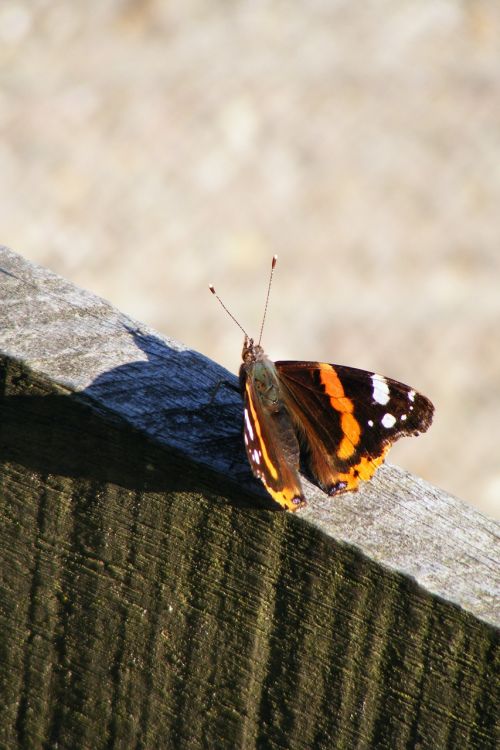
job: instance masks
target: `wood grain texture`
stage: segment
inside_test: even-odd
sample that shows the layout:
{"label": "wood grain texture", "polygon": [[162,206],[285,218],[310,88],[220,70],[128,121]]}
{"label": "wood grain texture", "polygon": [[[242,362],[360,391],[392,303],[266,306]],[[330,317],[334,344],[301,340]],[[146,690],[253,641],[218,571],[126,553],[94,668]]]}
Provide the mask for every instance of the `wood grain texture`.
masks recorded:
{"label": "wood grain texture", "polygon": [[499,587],[498,582],[498,525],[456,499],[395,467],[385,467],[359,492],[331,500],[306,483],[310,506],[294,515],[277,512],[247,467],[241,439],[241,401],[232,387],[236,379],[208,359],[124,317],[106,303],[4,249],[0,253],[0,463],[0,747],[13,748],[497,748]]}

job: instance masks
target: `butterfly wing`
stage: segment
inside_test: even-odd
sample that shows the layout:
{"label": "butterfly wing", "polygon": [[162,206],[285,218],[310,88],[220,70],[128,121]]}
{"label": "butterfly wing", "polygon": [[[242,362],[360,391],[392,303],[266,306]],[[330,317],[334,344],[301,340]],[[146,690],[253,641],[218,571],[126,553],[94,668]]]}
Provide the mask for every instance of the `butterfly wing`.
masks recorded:
{"label": "butterfly wing", "polygon": [[428,399],[402,383],[367,371],[325,363],[283,361],[274,363],[279,377],[283,401],[309,451],[309,460],[311,472],[324,490],[330,493],[356,489],[360,480],[370,479],[394,442],[401,437],[425,432],[431,424],[434,408]]}
{"label": "butterfly wing", "polygon": [[279,404],[277,408],[271,409],[256,387],[252,369],[241,368],[240,377],[244,403],[244,439],[248,460],[255,476],[261,480],[273,499],[286,509],[296,510],[306,504],[303,493],[298,472],[300,456],[299,444],[289,415],[283,405]]}

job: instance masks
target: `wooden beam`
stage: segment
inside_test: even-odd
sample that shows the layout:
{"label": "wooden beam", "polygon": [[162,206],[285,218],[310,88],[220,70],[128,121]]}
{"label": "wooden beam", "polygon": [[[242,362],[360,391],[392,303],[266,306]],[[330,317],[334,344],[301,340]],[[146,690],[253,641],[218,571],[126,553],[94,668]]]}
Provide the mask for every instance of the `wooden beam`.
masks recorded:
{"label": "wooden beam", "polygon": [[499,606],[498,525],[465,504],[396,467],[386,466],[357,493],[330,499],[306,482],[310,506],[294,515],[277,511],[247,467],[241,439],[241,404],[234,376],[196,352],[124,316],[103,301],[5,249],[0,250],[0,492],[0,747],[330,748],[335,747],[496,747]]}

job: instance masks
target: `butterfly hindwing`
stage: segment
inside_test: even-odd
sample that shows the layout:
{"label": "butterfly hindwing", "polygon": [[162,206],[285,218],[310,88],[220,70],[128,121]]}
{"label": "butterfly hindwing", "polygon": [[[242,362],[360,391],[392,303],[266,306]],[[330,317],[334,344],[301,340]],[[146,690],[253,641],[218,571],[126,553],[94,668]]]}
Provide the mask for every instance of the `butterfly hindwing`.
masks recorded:
{"label": "butterfly hindwing", "polygon": [[428,399],[402,383],[367,371],[323,363],[286,361],[275,363],[280,383],[282,398],[309,451],[310,469],[321,486],[330,493],[355,489],[361,480],[369,480],[383,461],[390,446],[400,437],[424,432],[432,422],[433,406]]}
{"label": "butterfly hindwing", "polygon": [[241,376],[244,405],[244,441],[248,459],[254,475],[261,480],[273,499],[286,509],[295,510],[305,504],[298,472],[300,452],[298,443],[289,414],[283,407],[270,411],[255,385],[252,369]]}

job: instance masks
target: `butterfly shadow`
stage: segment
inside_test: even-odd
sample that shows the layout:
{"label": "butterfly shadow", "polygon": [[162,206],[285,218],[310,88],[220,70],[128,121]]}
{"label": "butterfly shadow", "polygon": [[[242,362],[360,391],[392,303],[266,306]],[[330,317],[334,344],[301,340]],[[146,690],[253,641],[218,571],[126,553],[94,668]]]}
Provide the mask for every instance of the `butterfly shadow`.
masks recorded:
{"label": "butterfly shadow", "polygon": [[72,479],[114,484],[134,491],[173,492],[207,492],[238,508],[276,510],[275,505],[252,475],[244,453],[242,437],[242,405],[235,377],[201,354],[128,327],[127,331],[141,354],[140,358],[115,367],[100,375],[84,390],[66,394],[14,362],[0,362],[0,454],[4,460],[19,464],[44,476],[55,475]]}

